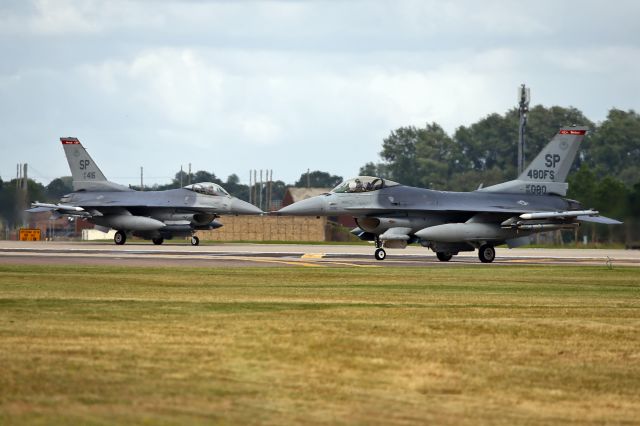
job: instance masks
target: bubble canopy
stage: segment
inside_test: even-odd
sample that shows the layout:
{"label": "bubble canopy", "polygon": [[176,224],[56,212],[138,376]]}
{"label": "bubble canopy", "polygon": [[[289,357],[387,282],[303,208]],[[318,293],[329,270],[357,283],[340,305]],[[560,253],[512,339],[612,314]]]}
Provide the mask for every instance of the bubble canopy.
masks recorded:
{"label": "bubble canopy", "polygon": [[375,191],[387,187],[400,185],[396,182],[377,177],[367,176],[359,176],[343,182],[331,191],[333,193],[355,193]]}
{"label": "bubble canopy", "polygon": [[201,183],[196,183],[185,186],[184,188],[198,193],[209,195],[216,195],[220,196],[224,195],[229,196],[228,192],[223,188],[219,185],[211,182],[199,182]]}

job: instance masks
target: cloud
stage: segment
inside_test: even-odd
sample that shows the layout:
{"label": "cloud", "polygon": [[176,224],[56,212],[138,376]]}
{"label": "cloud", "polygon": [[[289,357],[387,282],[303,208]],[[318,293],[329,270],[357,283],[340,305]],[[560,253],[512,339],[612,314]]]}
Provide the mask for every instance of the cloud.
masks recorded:
{"label": "cloud", "polygon": [[576,106],[594,120],[603,119],[609,107],[638,108],[637,74],[640,70],[640,50],[635,21],[640,5],[625,0],[606,10],[599,2],[582,1],[525,3],[411,0],[397,1],[156,1],[40,0],[29,2],[6,0],[0,7],[0,48],[7,59],[0,64],[0,126],[21,144],[2,143],[1,171],[10,170],[28,157],[39,170],[51,169],[52,177],[66,172],[66,163],[50,165],[50,159],[60,155],[55,138],[72,134],[83,138],[112,178],[134,176],[142,164],[151,176],[170,176],[180,165],[190,162],[224,176],[252,168],[271,167],[291,182],[309,167],[343,175],[353,175],[366,161],[375,161],[383,138],[399,126],[438,122],[451,134],[455,128],[516,105],[515,87],[524,82],[532,87],[533,103]]}

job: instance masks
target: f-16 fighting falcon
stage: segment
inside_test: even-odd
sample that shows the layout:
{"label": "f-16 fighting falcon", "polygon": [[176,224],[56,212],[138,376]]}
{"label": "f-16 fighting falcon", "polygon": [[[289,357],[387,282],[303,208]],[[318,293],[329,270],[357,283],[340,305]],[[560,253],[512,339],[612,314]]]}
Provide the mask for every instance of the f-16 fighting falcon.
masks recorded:
{"label": "f-16 fighting falcon", "polygon": [[74,192],[62,197],[59,204],[33,203],[29,212],[51,211],[55,215],[62,215],[87,219],[105,232],[111,228],[117,231],[114,237],[114,242],[119,245],[125,244],[128,234],[151,240],[157,245],[162,244],[164,240],[179,236],[191,236],[191,245],[199,245],[199,239],[194,234],[196,230],[215,229],[223,225],[215,219],[220,215],[257,214],[263,213],[260,209],[251,204],[231,196],[220,186],[214,183],[193,183],[182,188],[160,191],[139,191],[108,181],[77,138],[64,136],[61,140],[72,174]]}
{"label": "f-16 fighting falcon", "polygon": [[328,193],[297,202],[279,210],[278,214],[322,216],[350,215],[354,217],[358,226],[352,232],[361,239],[375,242],[375,258],[382,261],[386,256],[385,248],[404,248],[411,243],[418,243],[433,250],[440,261],[447,261],[460,252],[478,250],[479,259],[486,264],[495,259],[495,246],[507,244],[510,248],[528,244],[530,234],[579,226],[580,222],[593,222],[605,224],[621,224],[619,221],[600,216],[598,211],[584,208],[579,202],[565,198],[568,186],[565,181],[580,144],[588,130],[583,127],[569,127],[561,129],[517,179],[469,192],[451,192],[411,187],[378,177],[360,176],[344,182]]}

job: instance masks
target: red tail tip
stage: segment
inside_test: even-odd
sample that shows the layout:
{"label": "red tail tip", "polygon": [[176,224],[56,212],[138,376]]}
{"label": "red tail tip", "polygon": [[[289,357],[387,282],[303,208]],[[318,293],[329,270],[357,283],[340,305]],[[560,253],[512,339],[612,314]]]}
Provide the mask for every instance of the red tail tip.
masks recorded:
{"label": "red tail tip", "polygon": [[567,129],[563,129],[561,130],[560,130],[559,134],[579,135],[584,135],[586,134],[586,130],[579,130]]}
{"label": "red tail tip", "polygon": [[80,141],[77,139],[79,138],[71,137],[61,137],[60,140],[63,145],[70,144],[80,144]]}

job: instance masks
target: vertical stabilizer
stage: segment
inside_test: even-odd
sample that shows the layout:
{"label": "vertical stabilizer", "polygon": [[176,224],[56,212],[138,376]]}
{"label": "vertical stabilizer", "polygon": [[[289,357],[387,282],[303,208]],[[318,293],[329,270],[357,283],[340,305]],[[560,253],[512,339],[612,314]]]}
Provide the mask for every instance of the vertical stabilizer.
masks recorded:
{"label": "vertical stabilizer", "polygon": [[478,191],[513,193],[523,193],[540,195],[547,194],[554,194],[565,196],[568,188],[566,179],[582,141],[587,133],[587,127],[567,127],[560,129],[555,136],[534,159],[517,179],[480,189]]}
{"label": "vertical stabilizer", "polygon": [[129,190],[129,188],[108,181],[104,175],[77,138],[73,137],[62,137],[61,140],[70,169],[73,181],[73,189],[77,191],[80,190],[93,191],[122,190]]}
{"label": "vertical stabilizer", "polygon": [[562,128],[556,135],[534,159],[518,178],[519,180],[541,182],[565,182],[580,145],[586,134],[588,128],[580,127]]}

